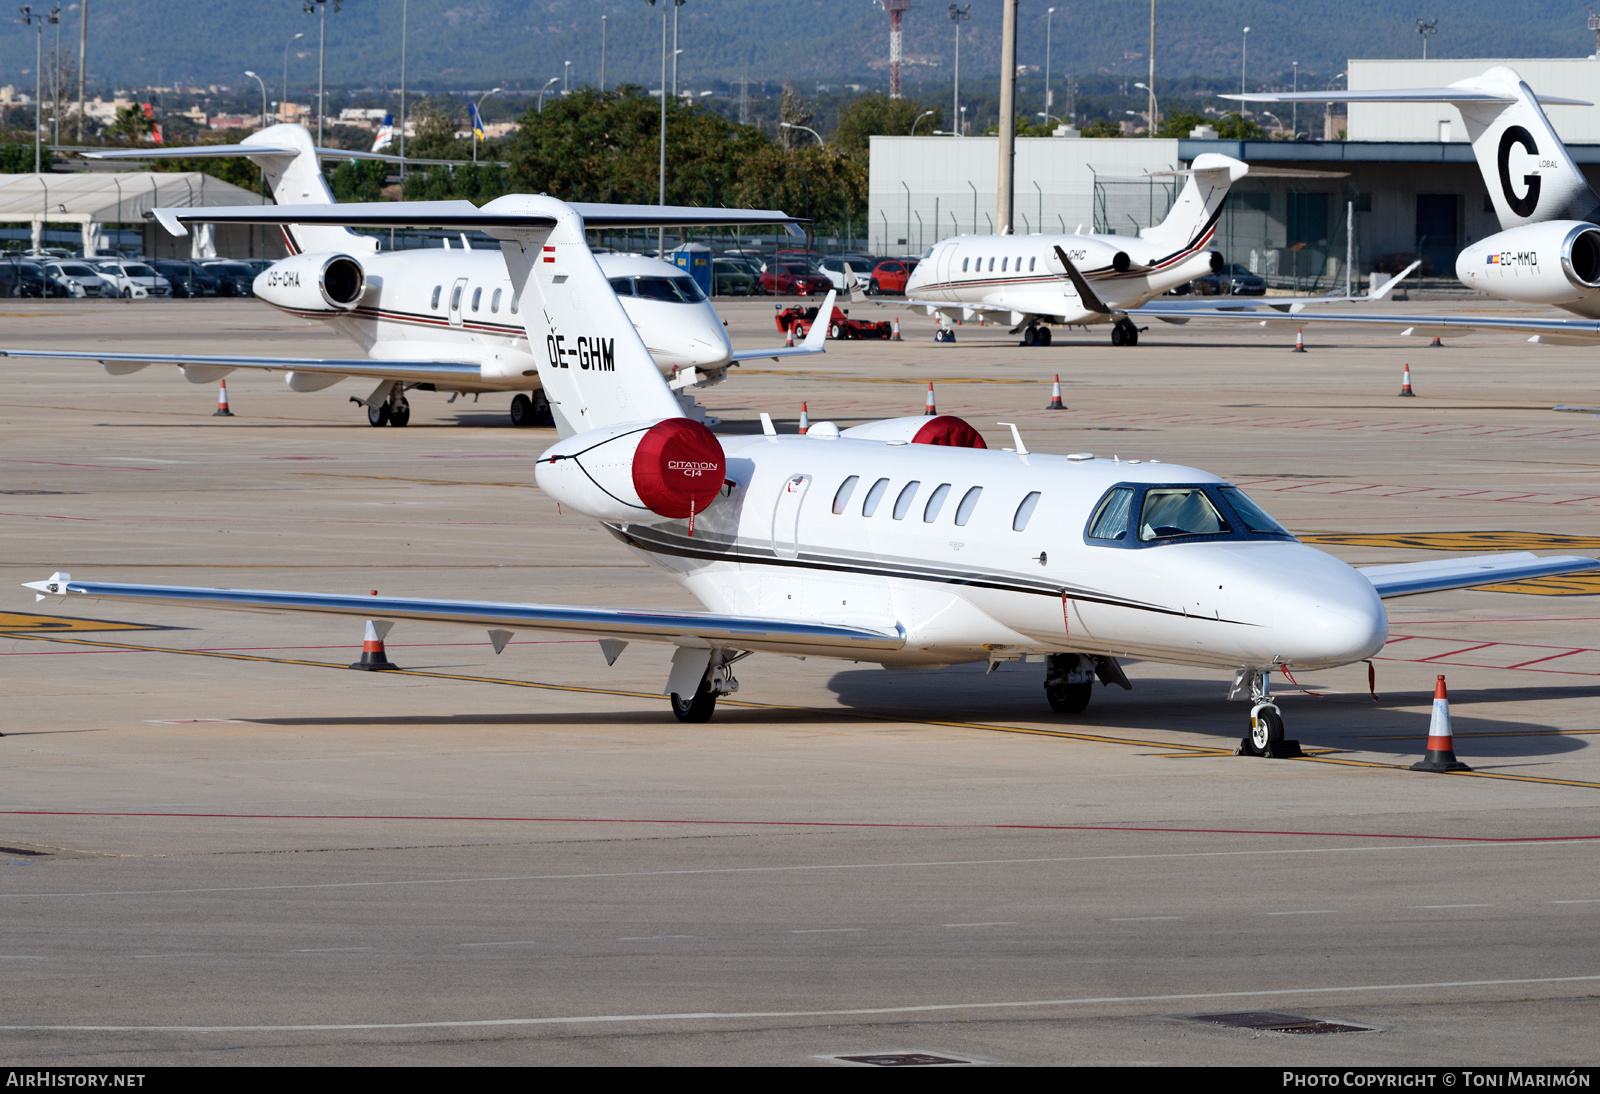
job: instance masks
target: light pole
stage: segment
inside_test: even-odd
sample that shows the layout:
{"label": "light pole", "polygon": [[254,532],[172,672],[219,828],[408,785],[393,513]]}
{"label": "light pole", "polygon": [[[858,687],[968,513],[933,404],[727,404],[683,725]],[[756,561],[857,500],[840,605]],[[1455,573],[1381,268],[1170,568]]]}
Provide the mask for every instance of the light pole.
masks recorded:
{"label": "light pole", "polygon": [[949,16],[955,26],[955,53],[954,78],[953,121],[957,122],[957,137],[964,135],[964,110],[960,107],[959,86],[959,71],[961,23],[970,19],[971,3],[961,6],[952,3],[949,7]]}
{"label": "light pole", "polygon": [[83,131],[85,107],[85,78],[87,16],[88,0],[80,0],[81,5],[80,36],[80,47],[78,93],[77,140],[81,143],[83,139]]}
{"label": "light pole", "polygon": [[1423,48],[1422,59],[1427,60],[1427,45],[1429,37],[1438,33],[1438,19],[1425,21],[1420,18],[1416,18],[1416,31],[1422,39]]}
{"label": "light pole", "polygon": [[1050,110],[1053,105],[1053,94],[1051,88],[1051,26],[1055,9],[1054,6],[1047,8],[1047,26],[1044,109],[1043,114],[1048,124]]}
{"label": "light pole", "polygon": [[36,55],[35,134],[35,174],[41,174],[41,156],[40,133],[42,126],[41,102],[42,88],[42,29],[47,17],[42,14],[38,15],[31,14],[31,5],[23,5],[20,9],[25,25],[34,25],[36,29]]}
{"label": "light pole", "polygon": [[261,122],[262,129],[267,126],[267,94],[264,82],[254,71],[246,70],[245,75],[255,79],[261,87],[262,99]]}
{"label": "light pole", "polygon": [[[1328,131],[1331,127],[1331,102],[1324,106],[1324,138],[1328,138]],[[1326,90],[1331,91],[1333,84],[1341,78],[1347,77],[1347,71],[1341,71],[1329,80],[1327,86]]]}
{"label": "light pole", "polygon": [[484,100],[504,89],[497,86],[480,97],[474,107],[474,129],[472,142],[473,146],[473,162],[475,166],[478,161],[478,132],[482,125],[481,105]]}
{"label": "light pole", "polygon": [[794,124],[786,122],[780,122],[780,128],[802,130],[811,134],[816,138],[820,146],[825,147],[825,143],[819,133],[815,130],[807,126]]}
{"label": "light pole", "polygon": [[60,144],[60,104],[61,96],[60,77],[61,73],[60,30],[60,3],[54,5],[47,21],[56,26],[56,41],[52,70],[53,108],[53,120],[54,144]]}
{"label": "light pole", "polygon": [[[1240,95],[1245,94],[1246,67],[1248,34],[1251,28],[1247,26],[1243,28],[1242,35],[1241,64],[1241,84]],[[1243,104],[1241,104],[1241,115],[1243,111]]]}
{"label": "light pole", "polygon": [[403,195],[406,175],[405,164],[406,94],[407,81],[406,76],[408,16],[408,0],[402,0],[402,27],[399,120],[399,152],[401,159],[399,170],[401,190]]}
{"label": "light pole", "polygon": [[1153,138],[1156,134],[1155,129],[1157,124],[1158,114],[1156,97],[1150,86],[1144,83],[1134,83],[1136,88],[1146,90],[1149,94],[1149,129],[1147,135]]}
{"label": "light pole", "polygon": [[280,104],[280,113],[279,122],[286,121],[287,89],[287,73],[289,48],[295,41],[305,36],[302,32],[294,35],[287,40],[284,51],[283,82],[283,94]]}
{"label": "light pole", "polygon": [[[665,181],[666,159],[668,83],[667,63],[668,59],[667,44],[668,4],[664,2],[663,9],[661,65],[661,91],[658,180],[658,204],[665,205]],[[665,254],[665,229],[663,225],[658,231],[658,257]],[[674,27],[676,23],[676,10],[686,0],[671,0],[670,6],[674,16]],[[673,84],[675,93],[676,72],[674,56],[674,71]],[[646,0],[652,7],[657,0]],[[674,35],[674,48],[676,48],[676,39]]]}
{"label": "light pole", "polygon": [[561,77],[551,77],[543,86],[540,90],[538,100],[537,113],[542,114],[542,109],[543,99],[546,92],[553,84],[560,81]]}
{"label": "light pole", "polygon": [[[303,11],[309,14],[315,12],[319,15],[319,58],[317,116],[317,146],[321,148],[323,141],[323,122],[325,111],[324,75],[325,69],[325,37],[327,5],[331,0],[305,0]],[[336,15],[342,6],[342,0],[332,0]]]}
{"label": "light pole", "polygon": [[599,91],[604,92],[605,79],[606,43],[607,21],[608,17],[603,15],[601,18],[602,25],[601,29],[602,33],[599,85]]}
{"label": "light pole", "polygon": [[916,127],[923,118],[934,114],[938,111],[930,109],[919,114],[914,121],[909,134],[914,136]]}
{"label": "light pole", "polygon": [[572,62],[569,60],[564,62],[563,89],[563,96],[570,94],[570,77]]}

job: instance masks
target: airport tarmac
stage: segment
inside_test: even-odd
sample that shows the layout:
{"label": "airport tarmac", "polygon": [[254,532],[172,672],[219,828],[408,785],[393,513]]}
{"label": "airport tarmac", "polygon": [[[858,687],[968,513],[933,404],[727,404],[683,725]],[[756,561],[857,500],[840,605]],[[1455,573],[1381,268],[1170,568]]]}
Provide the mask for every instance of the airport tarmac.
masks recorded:
{"label": "airport tarmac", "polygon": [[[532,463],[554,432],[509,428],[506,399],[413,395],[410,427],[371,429],[347,399],[364,381],[294,395],[277,375],[230,375],[233,418],[212,417],[217,392],[163,366],[115,379],[95,365],[11,359],[2,368],[0,666],[6,695],[0,804],[0,1051],[11,1065],[316,1064],[838,1064],[838,1057],[908,1052],[999,1064],[1592,1065],[1600,1003],[1600,722],[1600,582],[1584,579],[1390,601],[1392,641],[1376,662],[1376,702],[1360,664],[1278,685],[1288,731],[1311,755],[1278,762],[1230,755],[1248,720],[1220,674],[1142,663],[1126,667],[1135,690],[1099,689],[1081,717],[1050,713],[1038,664],[923,672],[753,656],[709,725],[677,724],[662,697],[667,651],[635,643],[609,668],[593,641],[522,633],[498,658],[483,633],[402,623],[389,636],[397,673],[351,673],[362,635],[349,622],[110,604],[38,604],[17,584],[65,569],[78,578],[668,608],[697,606],[592,522],[558,510],[533,484]],[[997,328],[962,325],[955,345],[934,345],[928,318],[856,301],[852,313],[900,317],[904,343],[834,342],[823,359],[749,364],[698,398],[730,430],[755,431],[762,410],[790,431],[801,407],[842,425],[921,410],[926,389],[1002,447],[1014,420],[1032,449],[1193,464],[1229,477],[1298,534],[1359,565],[1503,550],[1600,554],[1600,418],[1549,408],[1600,403],[1595,351],[1479,334],[1438,349],[1392,332],[1306,329],[1307,354],[1291,354],[1295,329],[1199,323],[1150,329],[1135,349],[1112,349],[1104,331],[1059,333],[1053,347],[1022,349]],[[4,346],[346,354],[342,337],[252,302],[2,302]],[[1439,673],[1447,674],[1463,775],[1416,774]],[[1194,1020],[1234,1012],[1290,1014],[1370,1031],[1290,1034]],[[773,344],[770,300],[723,304],[737,346]],[[1387,306],[1414,314],[1464,307],[1413,300]],[[1069,410],[1045,410],[1056,372]],[[1418,398],[1396,398],[1408,362]]]}

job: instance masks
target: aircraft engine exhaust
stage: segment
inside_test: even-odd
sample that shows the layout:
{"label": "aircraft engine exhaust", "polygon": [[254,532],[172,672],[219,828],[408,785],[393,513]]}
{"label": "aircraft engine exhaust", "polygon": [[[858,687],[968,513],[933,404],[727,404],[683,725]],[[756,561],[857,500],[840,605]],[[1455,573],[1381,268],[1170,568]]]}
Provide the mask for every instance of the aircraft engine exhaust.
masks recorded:
{"label": "aircraft engine exhaust", "polygon": [[539,487],[564,506],[601,520],[645,521],[660,517],[683,519],[704,511],[717,497],[726,481],[726,458],[719,440],[706,426],[689,418],[669,418],[650,424],[622,425],[579,433],[558,443],[539,457],[535,472]]}

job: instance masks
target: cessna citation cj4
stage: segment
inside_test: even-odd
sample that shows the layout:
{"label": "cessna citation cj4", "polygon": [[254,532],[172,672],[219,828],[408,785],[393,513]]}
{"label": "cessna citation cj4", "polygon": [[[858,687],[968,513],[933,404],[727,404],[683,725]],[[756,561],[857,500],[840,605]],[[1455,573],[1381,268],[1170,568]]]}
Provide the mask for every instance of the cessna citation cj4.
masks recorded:
{"label": "cessna citation cj4", "polygon": [[[1231,697],[1251,701],[1252,748],[1270,754],[1282,738],[1282,719],[1267,690],[1272,670],[1341,666],[1377,654],[1388,635],[1382,598],[1598,568],[1597,559],[1508,554],[1358,570],[1298,541],[1234,486],[1197,468],[1029,452],[1016,433],[1014,450],[992,451],[968,424],[950,417],[892,419],[846,429],[820,422],[806,435],[777,435],[766,419],[762,435],[720,437],[682,412],[586,245],[580,211],[548,197],[512,196],[436,221],[447,228],[479,228],[501,240],[561,439],[537,458],[537,484],[563,506],[585,513],[696,596],[707,610],[692,612],[107,583],[57,575],[25,586],[45,596],[268,612],[307,612],[369,619],[382,634],[397,620],[484,627],[499,650],[518,629],[594,636],[610,663],[632,642],[658,643],[672,650],[667,694],[680,721],[705,721],[719,696],[738,690],[733,666],[752,653],[801,655],[913,668],[1044,658],[1046,698],[1061,713],[1082,712],[1096,680],[1129,688],[1119,658],[1207,667],[1232,674]],[[219,210],[160,210],[163,223],[216,216]]]}
{"label": "cessna citation cj4", "polygon": [[[0,355],[99,360],[113,375],[129,374],[154,363],[178,364],[191,382],[213,383],[237,368],[282,370],[292,391],[321,391],[350,376],[378,382],[372,393],[351,400],[365,406],[371,426],[409,424],[409,391],[465,393],[512,392],[511,423],[529,425],[546,407],[520,311],[521,301],[497,250],[451,249],[380,252],[378,238],[350,231],[319,167],[319,157],[400,160],[396,157],[316,148],[304,126],[285,124],[270,127],[235,145],[93,153],[94,158],[206,157],[246,156],[263,170],[278,205],[254,208],[250,222],[280,225],[291,255],[265,270],[254,280],[254,293],[267,304],[303,318],[327,321],[364,350],[365,358],[312,360],[292,358],[2,350]],[[730,365],[741,360],[823,352],[822,334],[797,347],[734,351],[717,311],[688,275],[668,263],[638,255],[601,255],[599,265],[660,369],[678,392],[722,382]],[[589,228],[796,224],[779,211],[579,205]],[[359,223],[366,227],[409,227],[396,204]],[[302,210],[297,219],[281,215],[286,207]]]}

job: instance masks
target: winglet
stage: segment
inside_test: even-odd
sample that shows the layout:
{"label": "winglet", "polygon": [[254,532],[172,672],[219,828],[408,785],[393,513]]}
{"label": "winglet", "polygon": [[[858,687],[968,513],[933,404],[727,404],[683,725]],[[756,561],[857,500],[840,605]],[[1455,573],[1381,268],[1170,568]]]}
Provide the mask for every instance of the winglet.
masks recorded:
{"label": "winglet", "polygon": [[800,346],[803,351],[814,353],[826,352],[825,342],[831,325],[832,315],[837,295],[837,290],[830,290],[822,304],[818,309],[817,317]]}
{"label": "winglet", "polygon": [[1380,287],[1369,291],[1365,299],[1375,301],[1384,299],[1404,278],[1421,266],[1421,259],[1413,262],[1397,275]]}
{"label": "winglet", "polygon": [[1076,268],[1059,245],[1053,247],[1056,255],[1065,268],[1068,277],[1076,290],[1082,304],[1086,309],[1102,314],[1111,314],[1111,309],[1105,305]]}
{"label": "winglet", "polygon": [[184,236],[188,234],[187,228],[179,221],[176,209],[156,208],[153,212],[154,217],[169,234],[176,236]]}
{"label": "winglet", "polygon": [[45,581],[23,583],[23,587],[34,590],[36,594],[36,602],[44,600],[46,595],[65,595],[71,579],[70,574],[63,572],[57,572]]}

